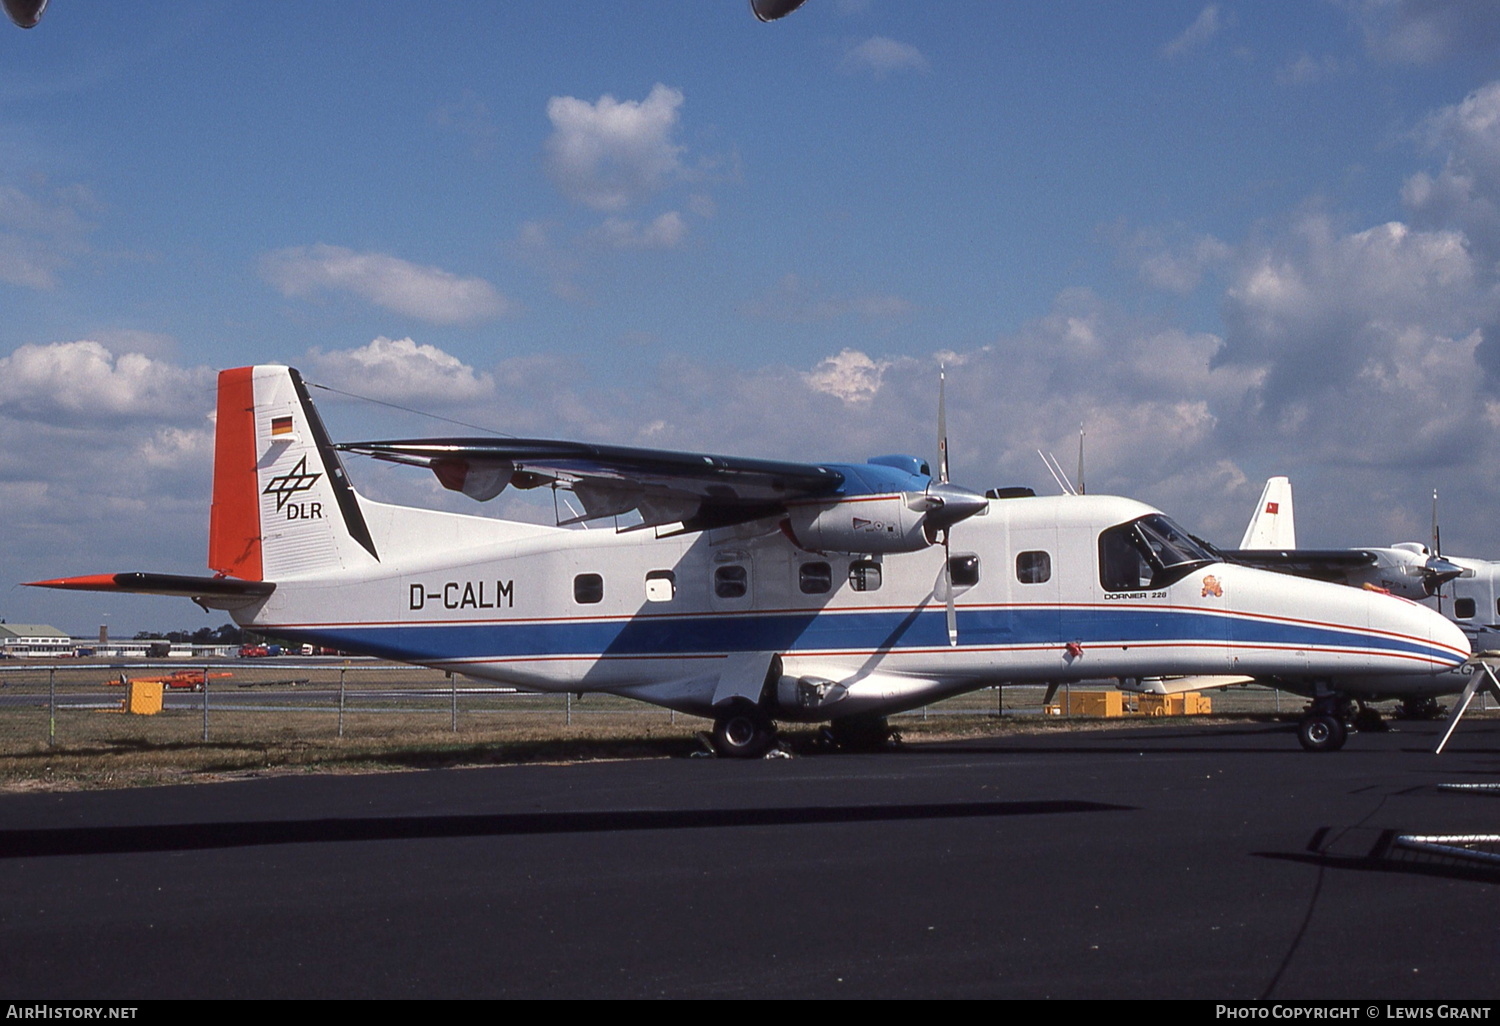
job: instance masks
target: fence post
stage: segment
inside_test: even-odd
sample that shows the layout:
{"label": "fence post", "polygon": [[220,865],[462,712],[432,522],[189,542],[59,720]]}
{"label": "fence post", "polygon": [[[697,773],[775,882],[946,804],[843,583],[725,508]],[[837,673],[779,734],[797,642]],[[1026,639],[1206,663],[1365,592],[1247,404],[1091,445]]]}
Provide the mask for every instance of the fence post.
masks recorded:
{"label": "fence post", "polygon": [[458,703],[456,673],[449,671],[448,676],[450,681],[451,691],[451,732],[456,733],[458,729]]}
{"label": "fence post", "polygon": [[345,676],[347,668],[347,663],[340,669],[339,684],[338,730],[338,737],[343,739],[344,735],[345,705],[346,707],[345,686]]}
{"label": "fence post", "polygon": [[202,739],[205,743],[209,741],[209,694],[208,671],[206,666],[203,671],[202,692],[202,708],[203,714]]}
{"label": "fence post", "polygon": [[49,720],[48,747],[55,747],[55,715],[56,711],[55,694],[55,667],[49,667]]}
{"label": "fence post", "polygon": [[572,692],[565,692],[565,725],[571,726],[571,708]]}

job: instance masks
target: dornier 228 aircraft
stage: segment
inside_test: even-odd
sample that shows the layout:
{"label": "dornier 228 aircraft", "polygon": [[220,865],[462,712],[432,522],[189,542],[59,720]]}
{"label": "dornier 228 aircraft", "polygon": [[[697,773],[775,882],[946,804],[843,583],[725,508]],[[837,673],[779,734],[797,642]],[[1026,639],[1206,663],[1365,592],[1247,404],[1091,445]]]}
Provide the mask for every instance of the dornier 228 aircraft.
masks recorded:
{"label": "dornier 228 aircraft", "polygon": [[[1227,673],[1324,682],[1375,675],[1430,677],[1449,673],[1470,655],[1463,633],[1435,612],[1396,598],[1224,563],[1164,515],[1139,501],[1104,496],[986,497],[953,486],[914,457],[883,457],[866,464],[802,464],[546,441],[480,438],[331,443],[300,375],[287,367],[258,365],[220,374],[208,577],[126,573],[43,580],[36,586],[178,595],[227,611],[244,627],[287,639],[435,667],[536,691],[614,693],[713,719],[715,749],[728,756],[757,756],[774,745],[776,721],[826,722],[839,744],[859,748],[887,737],[886,716],[957,693],[999,684]],[[341,451],[427,467],[447,486],[483,500],[511,487],[570,491],[588,520],[638,514],[634,528],[582,531],[379,503],[358,495],[345,472]]]}

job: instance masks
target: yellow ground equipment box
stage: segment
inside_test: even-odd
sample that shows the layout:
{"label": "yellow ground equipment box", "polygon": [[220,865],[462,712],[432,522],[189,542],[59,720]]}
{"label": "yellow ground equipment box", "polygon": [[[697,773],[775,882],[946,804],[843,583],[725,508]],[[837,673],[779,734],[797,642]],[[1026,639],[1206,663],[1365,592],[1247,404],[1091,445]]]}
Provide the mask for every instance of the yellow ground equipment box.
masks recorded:
{"label": "yellow ground equipment box", "polygon": [[1047,706],[1047,713],[1051,715],[1086,716],[1095,717],[1119,717],[1123,715],[1124,709],[1122,692],[1111,690],[1109,691],[1077,691],[1069,693],[1060,693],[1053,704]]}
{"label": "yellow ground equipment box", "polygon": [[1169,695],[1143,694],[1139,696],[1139,711],[1141,715],[1158,716],[1203,715],[1211,713],[1212,704],[1211,699],[1196,692],[1184,692]]}
{"label": "yellow ground equipment box", "polygon": [[131,714],[152,715],[159,713],[163,706],[163,684],[159,681],[143,681],[131,680],[127,686],[127,693],[124,705],[124,711]]}

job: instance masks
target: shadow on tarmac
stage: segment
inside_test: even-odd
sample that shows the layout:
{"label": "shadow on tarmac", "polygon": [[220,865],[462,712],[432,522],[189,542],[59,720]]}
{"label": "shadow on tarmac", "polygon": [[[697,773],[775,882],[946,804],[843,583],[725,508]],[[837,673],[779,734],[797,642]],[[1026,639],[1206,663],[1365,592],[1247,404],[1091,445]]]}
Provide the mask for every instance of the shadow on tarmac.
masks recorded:
{"label": "shadow on tarmac", "polygon": [[[1402,831],[1391,829],[1371,830],[1322,827],[1312,836],[1304,852],[1252,852],[1255,857],[1281,861],[1299,862],[1328,869],[1407,874],[1490,883],[1500,882],[1500,864],[1486,856],[1471,858],[1430,849],[1415,849],[1396,843]],[[1456,848],[1463,848],[1460,837],[1448,840]]]}
{"label": "shadow on tarmac", "polygon": [[1101,812],[1134,811],[1134,807],[1094,802],[1061,800],[694,810],[641,810],[409,817],[345,818],[292,821],[233,822],[0,831],[0,859],[54,856],[202,850],[284,844],[496,836],[879,822],[898,820],[951,819]]}

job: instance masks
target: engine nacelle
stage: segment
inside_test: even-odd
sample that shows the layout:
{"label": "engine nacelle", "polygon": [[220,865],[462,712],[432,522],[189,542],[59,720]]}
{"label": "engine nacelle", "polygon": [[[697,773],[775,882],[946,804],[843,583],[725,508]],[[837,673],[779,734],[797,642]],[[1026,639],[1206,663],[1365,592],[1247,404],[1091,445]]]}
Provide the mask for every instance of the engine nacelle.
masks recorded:
{"label": "engine nacelle", "polygon": [[809,551],[867,554],[915,552],[933,544],[923,527],[929,512],[922,508],[924,496],[920,493],[875,497],[862,497],[830,505],[821,504],[794,507],[788,514],[788,531],[797,546]]}

